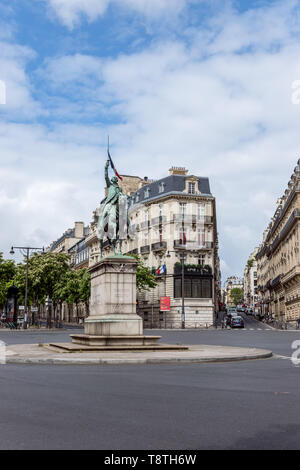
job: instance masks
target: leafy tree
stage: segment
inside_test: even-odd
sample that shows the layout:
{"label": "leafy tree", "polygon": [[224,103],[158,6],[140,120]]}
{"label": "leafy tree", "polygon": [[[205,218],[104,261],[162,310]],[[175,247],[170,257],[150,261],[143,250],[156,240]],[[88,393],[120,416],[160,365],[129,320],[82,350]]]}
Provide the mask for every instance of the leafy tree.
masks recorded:
{"label": "leafy tree", "polygon": [[149,290],[153,288],[156,287],[157,284],[155,276],[152,272],[150,268],[144,265],[144,264],[140,258],[139,255],[132,255],[138,262],[137,270],[136,275],[136,283],[138,291]]}
{"label": "leafy tree", "polygon": [[239,304],[243,299],[243,289],[239,288],[232,288],[230,292],[230,297],[235,305],[235,306]]}
{"label": "leafy tree", "polygon": [[254,260],[251,258],[250,258],[247,263],[247,265],[250,269],[253,265]]}
{"label": "leafy tree", "polygon": [[[54,294],[56,285],[70,268],[69,265],[69,257],[63,253],[49,253],[35,254],[30,257],[28,264],[28,277],[29,281],[28,286],[28,305],[34,304],[44,304],[47,297],[54,300],[54,308],[56,308],[57,300]],[[26,266],[26,259],[25,263],[18,265],[17,271],[15,277],[15,283],[20,292],[20,299],[24,300],[25,294]],[[48,324],[51,325],[51,306],[48,310]]]}
{"label": "leafy tree", "polygon": [[80,295],[81,301],[85,303],[87,311],[88,314],[89,310],[89,303],[91,288],[91,279],[90,274],[86,268],[78,270],[79,280]]}
{"label": "leafy tree", "polygon": [[13,283],[14,276],[16,272],[16,266],[13,260],[7,260],[3,259],[3,255],[0,251],[0,307],[2,307],[6,304],[7,298],[8,289]]}

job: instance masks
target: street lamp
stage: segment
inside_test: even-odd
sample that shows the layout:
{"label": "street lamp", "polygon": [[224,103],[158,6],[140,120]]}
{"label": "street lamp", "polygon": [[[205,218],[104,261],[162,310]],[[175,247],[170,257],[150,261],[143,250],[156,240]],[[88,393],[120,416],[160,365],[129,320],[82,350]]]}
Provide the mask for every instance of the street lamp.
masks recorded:
{"label": "street lamp", "polygon": [[23,329],[27,329],[28,319],[28,277],[29,259],[30,251],[42,250],[42,253],[44,253],[44,247],[40,248],[32,247],[24,247],[12,246],[10,252],[11,255],[14,255],[15,253],[14,249],[18,249],[25,257],[26,255],[26,273],[25,294],[24,316]]}
{"label": "street lamp", "polygon": [[[186,251],[183,251],[180,253],[181,257],[181,286],[182,300],[182,304],[181,323],[181,328],[184,329],[185,329],[185,309],[184,286],[184,263],[185,259]],[[173,250],[168,250],[167,255],[166,255],[168,258],[172,256],[170,254],[171,252],[178,253],[177,251]]]}

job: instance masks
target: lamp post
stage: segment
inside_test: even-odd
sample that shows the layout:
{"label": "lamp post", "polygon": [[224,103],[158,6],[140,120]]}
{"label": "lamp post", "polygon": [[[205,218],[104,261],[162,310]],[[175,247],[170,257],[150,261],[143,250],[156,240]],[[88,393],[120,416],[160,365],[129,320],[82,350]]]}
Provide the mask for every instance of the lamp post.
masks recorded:
{"label": "lamp post", "polygon": [[30,247],[24,247],[12,246],[10,252],[11,256],[15,254],[15,249],[18,249],[26,258],[26,271],[25,292],[25,299],[24,312],[24,316],[23,329],[27,329],[28,323],[28,279],[29,261],[30,251],[41,250],[44,254],[44,247],[42,248]]}
{"label": "lamp post", "polygon": [[[182,303],[181,322],[181,328],[184,329],[185,329],[185,305],[184,286],[184,263],[185,259],[186,251],[183,251],[180,253],[181,257],[181,287]],[[171,257],[170,252],[178,253],[177,251],[173,250],[168,250],[166,257]]]}

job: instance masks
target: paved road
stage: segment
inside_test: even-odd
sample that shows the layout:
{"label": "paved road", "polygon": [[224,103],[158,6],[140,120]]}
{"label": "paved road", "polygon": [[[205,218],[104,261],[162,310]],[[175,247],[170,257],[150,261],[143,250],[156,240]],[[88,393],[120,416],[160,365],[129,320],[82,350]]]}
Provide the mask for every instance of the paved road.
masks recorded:
{"label": "paved road", "polygon": [[[1,402],[0,425],[0,449],[227,449],[300,449],[300,418],[299,381],[300,367],[295,367],[288,358],[292,354],[291,343],[294,339],[300,339],[300,332],[265,330],[219,330],[201,331],[160,331],[165,342],[216,344],[270,348],[281,356],[272,359],[221,364],[124,366],[39,366],[0,365],[0,398]],[[9,343],[46,341],[49,337],[64,341],[69,331],[57,332],[0,332],[0,338]]]}

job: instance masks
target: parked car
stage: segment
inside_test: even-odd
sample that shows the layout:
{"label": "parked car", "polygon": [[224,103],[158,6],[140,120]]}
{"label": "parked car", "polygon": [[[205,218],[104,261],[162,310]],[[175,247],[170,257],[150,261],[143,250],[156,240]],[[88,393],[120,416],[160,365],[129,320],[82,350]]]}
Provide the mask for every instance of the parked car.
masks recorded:
{"label": "parked car", "polygon": [[225,321],[226,326],[231,326],[231,323],[232,319],[237,317],[238,316],[237,312],[233,311],[231,312],[226,315],[226,321],[225,319],[226,323]]}
{"label": "parked car", "polygon": [[238,316],[233,316],[231,319],[231,325],[230,323],[231,328],[244,328],[244,321],[242,317]]}

